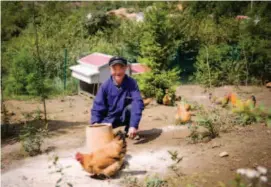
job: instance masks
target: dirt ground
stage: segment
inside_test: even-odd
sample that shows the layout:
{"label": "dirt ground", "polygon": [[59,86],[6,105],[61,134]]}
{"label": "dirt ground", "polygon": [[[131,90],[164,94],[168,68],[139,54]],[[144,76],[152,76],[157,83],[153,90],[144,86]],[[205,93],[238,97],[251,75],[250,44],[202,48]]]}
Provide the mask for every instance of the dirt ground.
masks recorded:
{"label": "dirt ground", "polygon": [[[140,124],[140,133],[143,139],[138,141],[128,140],[128,150],[127,159],[128,165],[114,179],[102,181],[93,179],[88,176],[74,158],[76,151],[85,151],[85,128],[90,118],[90,108],[92,104],[92,100],[86,97],[76,95],[53,99],[47,101],[47,105],[50,133],[43,146],[43,154],[33,157],[27,157],[22,153],[20,144],[16,138],[11,138],[2,140],[1,147],[1,158],[2,186],[54,186],[60,174],[50,174],[49,163],[49,157],[54,154],[58,155],[60,159],[59,162],[64,166],[72,166],[64,170],[66,180],[76,186],[119,186],[124,179],[136,177],[140,179],[155,174],[161,177],[175,176],[178,179],[177,186],[183,186],[190,184],[197,186],[218,186],[220,181],[227,184],[234,179],[235,173],[238,168],[252,168],[260,165],[266,167],[269,171],[268,175],[270,183],[271,177],[271,129],[261,124],[243,127],[239,126],[229,130],[227,133],[220,133],[220,137],[214,139],[206,143],[188,144],[187,137],[190,132],[187,126],[175,126],[173,122],[176,109],[175,107],[156,105],[151,105],[147,106],[143,113],[143,117]],[[226,86],[212,90],[214,95],[221,96],[230,91],[234,91],[244,98],[248,97],[252,94],[256,96],[257,104],[263,104],[269,108],[271,107],[271,91],[263,87],[245,87],[235,88],[231,86]],[[11,119],[12,129],[17,130],[16,126],[20,126],[24,120],[24,113],[35,113],[38,108],[42,109],[42,105],[35,101],[22,101],[8,100],[6,104],[8,111],[12,113]],[[189,101],[195,101],[207,107],[211,106],[210,105],[207,92],[199,86],[188,85],[186,86],[180,86],[177,90],[177,94]],[[177,165],[178,171],[178,177],[169,167],[174,163],[167,152],[170,151],[178,151],[178,155],[183,158]],[[222,158],[218,155],[225,150],[230,156]]]}

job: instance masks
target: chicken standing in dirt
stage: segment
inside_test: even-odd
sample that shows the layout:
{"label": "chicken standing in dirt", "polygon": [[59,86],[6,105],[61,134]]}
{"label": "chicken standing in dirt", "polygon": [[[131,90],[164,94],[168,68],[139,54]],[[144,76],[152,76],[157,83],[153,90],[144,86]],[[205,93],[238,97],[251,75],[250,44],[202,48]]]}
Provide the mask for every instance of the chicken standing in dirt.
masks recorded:
{"label": "chicken standing in dirt", "polygon": [[175,116],[175,122],[176,124],[185,123],[189,122],[191,119],[190,105],[186,104],[185,105],[181,104],[177,106],[177,112]]}
{"label": "chicken standing in dirt", "polygon": [[89,154],[83,154],[78,152],[76,155],[76,160],[80,162],[85,171],[93,175],[103,175],[107,177],[110,177],[117,173],[122,166],[124,161],[124,159],[126,152],[126,147],[125,134],[123,134],[120,130],[115,136],[115,138],[109,143],[100,149]]}
{"label": "chicken standing in dirt", "polygon": [[209,101],[210,99],[211,103],[217,104],[215,105],[221,105],[222,107],[226,107],[228,104],[230,100],[230,94],[223,95],[225,96],[223,97],[217,97],[212,94],[211,92],[209,95]]}

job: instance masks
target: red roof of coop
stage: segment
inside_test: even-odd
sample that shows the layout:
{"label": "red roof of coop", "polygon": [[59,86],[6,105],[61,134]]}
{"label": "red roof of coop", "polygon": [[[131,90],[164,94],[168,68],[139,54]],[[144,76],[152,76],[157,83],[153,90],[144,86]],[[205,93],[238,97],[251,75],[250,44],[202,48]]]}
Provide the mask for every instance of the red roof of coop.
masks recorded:
{"label": "red roof of coop", "polygon": [[138,64],[132,64],[131,66],[132,72],[136,73],[140,73],[149,72],[150,70],[148,67],[142,64],[136,63]]}
{"label": "red roof of coop", "polygon": [[[99,67],[103,66],[108,64],[109,60],[114,56],[104,54],[102,53],[93,53],[91,54],[86,56],[78,60],[79,62],[80,63],[87,64]],[[131,69],[133,73],[142,73],[150,71],[150,69],[145,65],[138,63],[133,63],[135,64],[131,64]]]}
{"label": "red roof of coop", "polygon": [[88,64],[100,67],[101,66],[106,65],[104,64],[108,64],[109,61],[112,56],[100,53],[95,53],[91,54],[80,59],[79,60],[80,63]]}

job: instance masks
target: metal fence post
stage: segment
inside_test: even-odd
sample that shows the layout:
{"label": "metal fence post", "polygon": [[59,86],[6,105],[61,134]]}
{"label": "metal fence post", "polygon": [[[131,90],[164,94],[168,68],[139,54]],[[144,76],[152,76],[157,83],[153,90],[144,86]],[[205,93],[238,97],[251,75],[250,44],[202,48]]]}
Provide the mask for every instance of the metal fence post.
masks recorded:
{"label": "metal fence post", "polygon": [[67,50],[65,47],[64,52],[64,90],[66,90],[66,72],[67,58]]}

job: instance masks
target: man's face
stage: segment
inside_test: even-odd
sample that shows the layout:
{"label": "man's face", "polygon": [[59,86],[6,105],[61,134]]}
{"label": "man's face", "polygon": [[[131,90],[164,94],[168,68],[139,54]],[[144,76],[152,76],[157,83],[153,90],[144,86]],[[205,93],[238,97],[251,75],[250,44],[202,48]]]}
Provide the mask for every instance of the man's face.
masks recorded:
{"label": "man's face", "polygon": [[121,84],[124,78],[127,67],[128,66],[125,66],[120,64],[116,64],[110,67],[111,73],[112,76],[117,83],[117,84]]}

